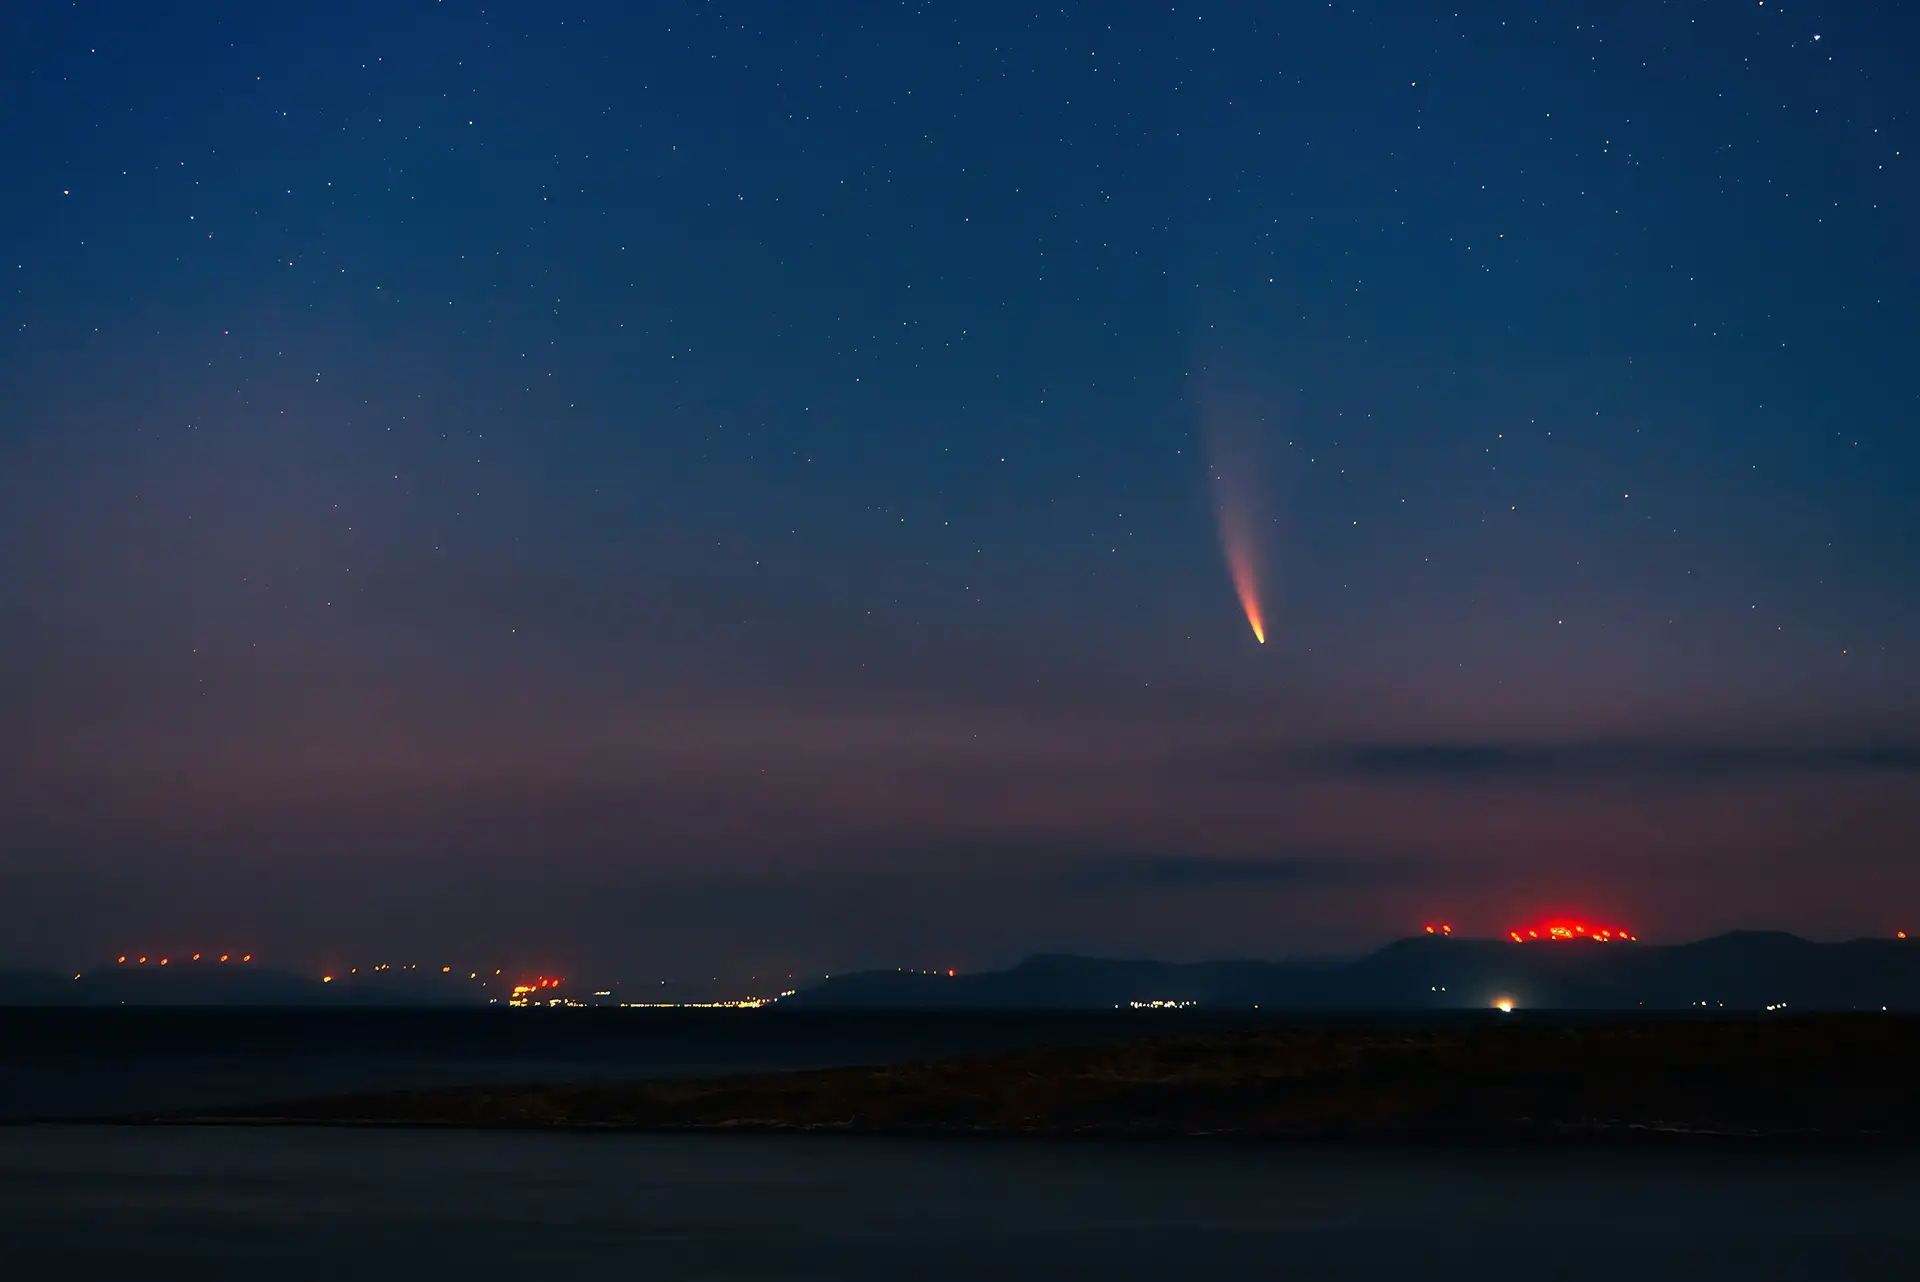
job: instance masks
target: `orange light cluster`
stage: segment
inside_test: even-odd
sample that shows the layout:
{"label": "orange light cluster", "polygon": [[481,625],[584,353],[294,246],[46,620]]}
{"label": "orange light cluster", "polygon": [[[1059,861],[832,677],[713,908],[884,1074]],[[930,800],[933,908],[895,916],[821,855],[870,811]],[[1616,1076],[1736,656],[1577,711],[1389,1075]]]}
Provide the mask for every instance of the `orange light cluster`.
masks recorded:
{"label": "orange light cluster", "polygon": [[1515,942],[1588,940],[1596,942],[1637,941],[1637,937],[1624,927],[1595,927],[1583,922],[1567,921],[1554,921],[1509,931],[1509,938]]}
{"label": "orange light cluster", "polygon": [[1427,924],[1425,927],[1425,933],[1429,935],[1451,935],[1451,924]]}
{"label": "orange light cluster", "polygon": [[512,990],[512,995],[521,996],[545,989],[557,988],[564,982],[563,978],[556,978],[538,977],[534,982],[527,984],[515,985]]}
{"label": "orange light cluster", "polygon": [[[119,955],[116,959],[116,964],[125,965],[128,961],[128,955]],[[136,964],[145,965],[150,959],[146,956],[138,956]],[[229,961],[231,955],[223,953],[219,957],[220,962],[225,963]],[[192,953],[192,960],[196,962],[202,960],[202,953]],[[170,964],[170,957],[163,957],[159,959],[159,964],[164,965]],[[247,962],[253,961],[253,954],[244,954],[242,961]]]}

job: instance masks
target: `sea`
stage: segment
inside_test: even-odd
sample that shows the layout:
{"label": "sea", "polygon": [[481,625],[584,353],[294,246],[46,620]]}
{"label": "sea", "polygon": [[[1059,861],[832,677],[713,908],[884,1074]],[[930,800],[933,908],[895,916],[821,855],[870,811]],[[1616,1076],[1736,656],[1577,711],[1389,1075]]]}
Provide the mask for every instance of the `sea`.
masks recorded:
{"label": "sea", "polygon": [[1920,1254],[1920,1163],[1913,1151],[1720,1143],[1563,1146],[980,1140],[741,1135],[672,1136],[126,1124],[126,1119],[347,1089],[698,1074],[897,1060],[1042,1042],[1129,1036],[1170,1027],[1117,1016],[780,1015],[757,1012],[266,1012],[0,1011],[0,1267],[7,1277],[78,1279],[838,1279],[1075,1279],[1401,1278],[1822,1279],[1913,1277]]}

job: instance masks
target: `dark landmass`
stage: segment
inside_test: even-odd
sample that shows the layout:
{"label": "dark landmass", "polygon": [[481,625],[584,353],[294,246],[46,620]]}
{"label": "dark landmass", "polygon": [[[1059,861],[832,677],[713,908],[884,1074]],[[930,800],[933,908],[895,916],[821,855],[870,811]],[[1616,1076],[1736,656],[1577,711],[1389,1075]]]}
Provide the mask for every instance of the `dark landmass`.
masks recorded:
{"label": "dark landmass", "polygon": [[1263,1011],[1340,1011],[1484,1010],[1504,998],[1523,1008],[1559,1010],[1671,1010],[1920,1011],[1920,943],[1890,939],[1819,943],[1776,932],[1739,932],[1676,946],[1579,940],[1547,943],[1426,936],[1396,942],[1362,958],[1346,962],[1224,961],[1188,965],[1057,956],[1037,956],[1009,970],[956,976],[910,971],[880,971],[836,976],[782,1004],[816,1008],[1077,1009],[1125,1006],[1133,1002],[1184,1001],[1206,1008],[1259,1008]]}
{"label": "dark landmass", "polygon": [[707,1079],[387,1092],[143,1121],[510,1128],[609,1131],[802,1131],[909,1135],[1190,1136],[1501,1139],[1668,1135],[1920,1140],[1920,1022],[1885,1016],[1574,1021],[1491,1017],[1457,1025],[1281,1027],[1100,1045],[1037,1048],[894,1065]]}
{"label": "dark landmass", "polygon": [[167,965],[112,965],[65,976],[29,971],[0,972],[0,1006],[119,1006],[182,1007],[201,1006],[302,1007],[371,1005],[410,1006],[485,1005],[490,991],[459,976],[460,983],[435,974],[360,977],[330,981],[252,964],[222,964],[209,960],[197,963],[182,959]]}
{"label": "dark landmass", "polygon": [[[1264,1012],[1236,1011],[910,1011],[659,1008],[507,1010],[499,1007],[303,1006],[272,1008],[209,1005],[171,1006],[18,1007],[0,1010],[0,1122],[73,1120],[260,1104],[352,1092],[505,1083],[710,1077],[925,1060],[1046,1045],[1091,1045],[1177,1028],[1184,1034],[1233,1031],[1269,1022]],[[1445,1014],[1404,1018],[1461,1019]]]}
{"label": "dark landmass", "polygon": [[[1552,943],[1425,936],[1399,941],[1361,958],[1342,961],[1219,961],[1187,965],[1067,956],[1036,956],[1008,970],[956,975],[894,970],[837,975],[779,1001],[778,1009],[1007,1010],[1106,1010],[1155,1001],[1195,1003],[1203,1009],[1284,1012],[1484,1010],[1504,998],[1522,1008],[1560,1010],[1920,1011],[1920,941],[1881,939],[1822,944],[1775,932],[1739,932],[1674,946],[1579,940]],[[195,1006],[485,1006],[513,982],[406,969],[338,978],[333,982],[261,968],[177,963],[168,967],[107,966],[72,977],[28,972],[0,973],[0,1006]],[[542,996],[590,1005],[667,1001],[657,987],[573,982]]]}

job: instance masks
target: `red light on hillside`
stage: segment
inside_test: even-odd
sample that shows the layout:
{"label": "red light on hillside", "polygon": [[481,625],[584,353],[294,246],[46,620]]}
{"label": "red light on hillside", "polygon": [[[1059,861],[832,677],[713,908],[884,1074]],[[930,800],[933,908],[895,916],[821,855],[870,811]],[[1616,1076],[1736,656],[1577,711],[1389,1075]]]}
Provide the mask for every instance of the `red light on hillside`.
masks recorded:
{"label": "red light on hillside", "polygon": [[1509,930],[1509,937],[1516,942],[1545,939],[1551,941],[1589,940],[1595,942],[1636,941],[1637,937],[1623,926],[1595,926],[1579,920],[1552,920],[1525,929],[1524,940],[1520,930]]}

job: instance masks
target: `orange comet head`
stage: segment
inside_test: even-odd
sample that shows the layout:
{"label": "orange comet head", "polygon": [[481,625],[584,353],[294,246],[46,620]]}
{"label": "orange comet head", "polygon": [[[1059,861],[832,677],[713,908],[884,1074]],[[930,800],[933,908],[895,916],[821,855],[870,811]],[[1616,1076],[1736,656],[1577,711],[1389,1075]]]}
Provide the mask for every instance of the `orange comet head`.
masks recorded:
{"label": "orange comet head", "polygon": [[1255,522],[1251,503],[1244,499],[1231,485],[1223,486],[1218,512],[1219,533],[1231,580],[1242,609],[1257,640],[1264,645],[1266,628],[1260,596],[1260,547],[1254,533]]}
{"label": "orange comet head", "polygon": [[1229,542],[1227,552],[1230,570],[1235,589],[1250,626],[1259,643],[1265,644],[1265,628],[1251,557],[1236,554],[1233,544]]}
{"label": "orange comet head", "polygon": [[1264,519],[1263,488],[1259,479],[1263,471],[1258,420],[1225,406],[1214,405],[1204,413],[1201,431],[1221,545],[1235,594],[1257,642],[1265,644],[1267,625],[1262,600],[1267,531]]}

